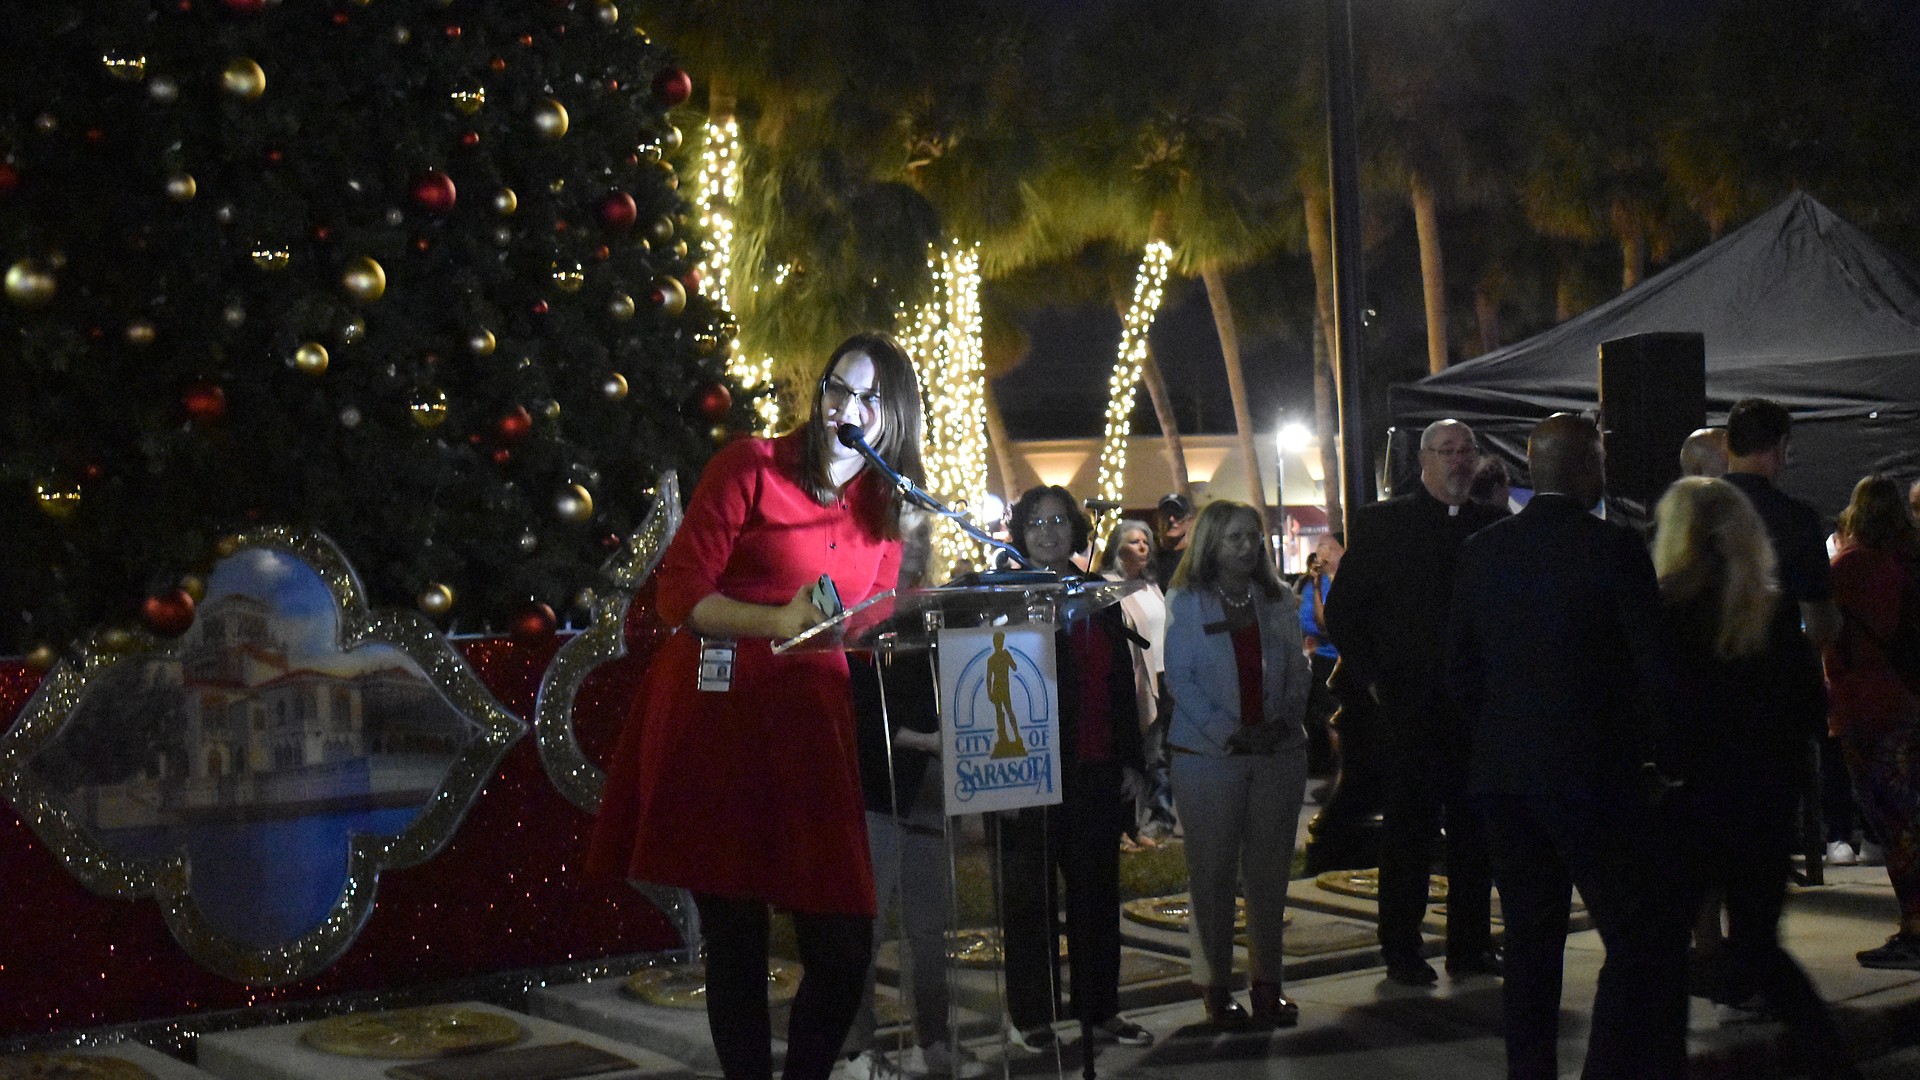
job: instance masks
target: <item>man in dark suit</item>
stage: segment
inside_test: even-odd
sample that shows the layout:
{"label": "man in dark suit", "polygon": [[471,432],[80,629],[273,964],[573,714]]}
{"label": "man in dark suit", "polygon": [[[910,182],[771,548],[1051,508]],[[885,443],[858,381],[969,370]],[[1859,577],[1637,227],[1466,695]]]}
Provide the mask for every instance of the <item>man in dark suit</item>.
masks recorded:
{"label": "man in dark suit", "polygon": [[1469,499],[1478,456],[1472,431],[1458,420],[1441,420],[1422,432],[1420,483],[1405,495],[1357,510],[1350,522],[1349,546],[1322,606],[1326,627],[1342,657],[1341,685],[1370,698],[1349,708],[1378,705],[1378,738],[1385,780],[1380,865],[1379,937],[1388,977],[1404,985],[1427,986],[1438,978],[1422,956],[1421,922],[1425,916],[1433,852],[1445,813],[1448,875],[1447,968],[1456,977],[1499,973],[1489,928],[1491,876],[1478,818],[1464,798],[1465,743],[1444,688],[1444,646],[1455,559],[1467,536],[1507,514],[1504,508],[1481,507]]}
{"label": "man in dark suit", "polygon": [[1528,445],[1535,494],[1522,512],[1475,535],[1461,549],[1449,641],[1449,681],[1471,737],[1469,784],[1485,818],[1506,927],[1504,1006],[1509,1078],[1556,1078],[1555,1046],[1571,888],[1578,887],[1606,947],[1591,1024],[1584,1077],[1650,1080],[1684,1075],[1686,913],[1651,879],[1663,781],[1649,763],[1657,759],[1664,680],[1656,578],[1644,544],[1632,530],[1589,514],[1604,490],[1604,456],[1598,428],[1586,417],[1560,413],[1537,426]]}

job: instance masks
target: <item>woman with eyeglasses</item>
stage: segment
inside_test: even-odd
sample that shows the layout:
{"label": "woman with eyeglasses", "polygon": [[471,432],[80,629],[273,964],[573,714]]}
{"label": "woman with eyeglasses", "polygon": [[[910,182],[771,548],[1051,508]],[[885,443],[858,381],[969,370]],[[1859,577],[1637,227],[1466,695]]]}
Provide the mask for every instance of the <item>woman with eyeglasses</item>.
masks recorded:
{"label": "woman with eyeglasses", "polygon": [[[1144,1028],[1118,1015],[1120,959],[1118,895],[1120,816],[1123,771],[1141,766],[1141,744],[1130,647],[1136,637],[1124,624],[1117,604],[1057,626],[1055,638],[1062,802],[1055,806],[1023,809],[998,818],[1006,990],[1012,1045],[1035,1052],[1053,1047],[1056,873],[1065,879],[1068,952],[1072,967],[1072,1012],[1100,1040],[1144,1047],[1154,1040]],[[1037,565],[1069,577],[1098,581],[1073,562],[1091,536],[1091,524],[1065,488],[1054,486],[1029,489],[1008,514],[1012,545]]]}
{"label": "woman with eyeglasses", "polygon": [[902,496],[835,436],[839,424],[854,424],[899,473],[921,480],[921,399],[912,362],[886,334],[860,334],[835,349],[814,389],[810,419],[786,436],[733,440],[709,461],[656,575],[658,611],[675,632],[656,652],[612,761],[589,855],[590,868],[635,880],[689,889],[695,899],[705,940],[708,1022],[726,1080],[770,1080],[773,1065],[766,985],[770,907],[792,913],[804,975],[789,1020],[785,1074],[788,1080],[824,1080],[832,1070],[860,1000],[870,955],[875,893],[869,862],[847,661],[837,652],[773,655],[771,644],[799,634],[828,615],[813,600],[823,574],[849,606],[896,584],[901,557]]}
{"label": "woman with eyeglasses", "polygon": [[[1298,1023],[1298,1006],[1282,994],[1283,932],[1288,883],[1307,774],[1305,711],[1311,679],[1296,598],[1278,579],[1257,511],[1244,504],[1218,500],[1201,510],[1188,549],[1171,580],[1166,646],[1166,677],[1173,704],[1170,733],[1172,793],[1180,809],[1190,881],[1192,978],[1211,1022],[1220,1027],[1240,1027],[1254,1021],[1281,1027]],[[1237,892],[1244,887],[1252,1014],[1232,996]]]}

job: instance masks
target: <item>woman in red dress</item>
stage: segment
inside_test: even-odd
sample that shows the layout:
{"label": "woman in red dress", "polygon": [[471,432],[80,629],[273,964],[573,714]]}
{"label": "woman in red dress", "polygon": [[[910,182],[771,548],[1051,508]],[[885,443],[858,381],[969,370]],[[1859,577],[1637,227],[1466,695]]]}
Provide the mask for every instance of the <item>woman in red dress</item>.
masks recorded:
{"label": "woman in red dress", "polygon": [[[804,977],[791,1009],[785,1075],[790,1080],[823,1080],[830,1072],[860,999],[868,963],[875,901],[865,832],[847,662],[839,652],[772,655],[771,643],[799,634],[824,616],[811,599],[821,574],[829,575],[847,606],[895,585],[900,557],[900,496],[896,489],[835,437],[839,424],[859,424],[874,448],[906,477],[921,480],[921,408],[913,364],[899,345],[886,335],[862,333],[836,349],[815,389],[809,421],[775,439],[743,438],[726,445],[708,464],[656,575],[662,621],[678,628],[654,659],[614,755],[589,854],[589,869],[693,892],[705,939],[709,1023],[726,1080],[769,1080],[772,1067],[766,984],[770,906],[793,914]],[[702,644],[735,650],[731,679],[721,686],[700,680]]]}

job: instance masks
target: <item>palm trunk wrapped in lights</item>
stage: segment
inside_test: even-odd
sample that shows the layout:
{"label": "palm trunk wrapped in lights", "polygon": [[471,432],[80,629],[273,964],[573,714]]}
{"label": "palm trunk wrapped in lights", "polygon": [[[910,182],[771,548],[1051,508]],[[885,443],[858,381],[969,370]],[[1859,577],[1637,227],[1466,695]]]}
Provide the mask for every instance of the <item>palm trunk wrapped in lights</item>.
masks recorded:
{"label": "palm trunk wrapped in lights", "polygon": [[[1116,361],[1110,379],[1108,404],[1097,485],[1097,499],[1117,503],[1122,501],[1128,445],[1131,433],[1130,418],[1147,353],[1147,333],[1159,309],[1173,251],[1166,243],[1157,240],[1147,243],[1136,277],[1132,301],[1125,313]],[[1112,525],[1113,512],[1104,512],[1096,517],[1096,532],[1101,535]]]}
{"label": "palm trunk wrapped in lights", "polygon": [[[976,513],[988,492],[984,363],[981,330],[979,257],[974,248],[955,241],[928,259],[935,286],[934,298],[904,321],[903,343],[920,364],[926,423],[924,459],[929,490],[953,508]],[[963,560],[980,567],[984,551],[949,522],[941,522],[935,528],[933,572],[938,579]]]}
{"label": "palm trunk wrapped in lights", "polygon": [[[730,311],[738,311],[732,292],[732,261],[735,233],[733,210],[741,189],[739,127],[732,114],[708,122],[699,183],[698,206],[701,223],[707,237],[707,257],[698,268],[709,294]],[[728,373],[743,388],[751,391],[772,385],[773,358],[767,355],[755,356],[736,343],[728,364]],[[756,399],[755,406],[763,431],[774,431],[780,418],[777,396],[767,392]]]}

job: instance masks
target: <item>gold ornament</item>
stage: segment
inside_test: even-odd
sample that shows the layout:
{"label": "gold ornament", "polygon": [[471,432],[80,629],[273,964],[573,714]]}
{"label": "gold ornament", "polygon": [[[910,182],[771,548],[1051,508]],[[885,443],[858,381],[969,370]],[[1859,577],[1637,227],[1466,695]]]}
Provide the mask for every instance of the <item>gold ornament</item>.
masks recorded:
{"label": "gold ornament", "polygon": [[112,53],[102,56],[102,63],[107,75],[124,82],[139,82],[145,77],[146,56],[126,57]]}
{"label": "gold ornament", "polygon": [[35,499],[41,512],[56,520],[65,520],[71,518],[79,508],[82,496],[81,490],[77,484],[53,478],[44,478],[35,483]]}
{"label": "gold ornament", "polygon": [[234,534],[228,534],[215,541],[214,550],[216,558],[223,559],[229,557],[239,550],[241,543],[241,538]]}
{"label": "gold ornament", "polygon": [[450,611],[455,601],[455,594],[451,588],[442,583],[430,583],[421,590],[416,599],[417,606],[425,614],[435,617],[443,616]]}
{"label": "gold ornament", "polygon": [[596,15],[601,23],[610,27],[618,23],[620,15],[617,7],[610,3],[604,3],[599,5],[596,11]]}
{"label": "gold ornament", "polygon": [[541,415],[549,421],[557,420],[561,413],[561,404],[556,400],[548,398],[540,408]]}
{"label": "gold ornament", "polygon": [[125,627],[113,626],[102,631],[97,638],[97,645],[105,651],[117,653],[127,651],[133,647],[136,640],[132,632]]}
{"label": "gold ornament", "polygon": [[603,395],[610,400],[615,401],[623,400],[629,392],[629,385],[627,379],[620,373],[616,372],[611,374],[603,381],[602,388]]}
{"label": "gold ornament", "polygon": [[206,582],[204,578],[198,575],[189,574],[182,577],[179,582],[179,588],[186,593],[197,603],[204,602],[206,594]]}
{"label": "gold ornament", "polygon": [[583,524],[591,519],[594,509],[591,493],[584,487],[578,484],[571,484],[559,491],[554,500],[554,511],[561,520],[570,524]]}
{"label": "gold ornament", "polygon": [[484,357],[489,356],[495,351],[497,340],[494,334],[489,330],[483,328],[476,331],[468,340],[468,348],[475,355]]}
{"label": "gold ornament", "polygon": [[260,270],[274,272],[286,269],[290,262],[290,252],[284,249],[265,246],[258,246],[251,253],[251,261]]}
{"label": "gold ornament", "polygon": [[168,197],[174,201],[184,203],[193,200],[197,193],[197,182],[191,174],[180,173],[169,177],[166,182],[165,189]]}
{"label": "gold ornament", "polygon": [[618,321],[624,321],[631,318],[635,312],[635,303],[632,297],[624,294],[618,294],[609,301],[608,309],[611,317]]}
{"label": "gold ornament", "polygon": [[511,216],[516,212],[518,203],[516,194],[511,188],[503,187],[493,196],[493,209],[502,216]]}
{"label": "gold ornament", "polygon": [[363,303],[371,303],[380,299],[386,287],[386,276],[380,263],[370,257],[362,256],[350,261],[341,278],[342,287],[355,299]]}
{"label": "gold ornament", "polygon": [[425,430],[430,430],[439,426],[445,419],[448,408],[446,394],[437,388],[427,387],[416,391],[409,402],[409,410],[412,418],[416,425]]}
{"label": "gold ornament", "polygon": [[29,668],[39,672],[44,672],[51,669],[58,660],[58,652],[51,645],[41,644],[36,646],[28,652],[25,659]]}
{"label": "gold ornament", "polygon": [[570,294],[576,293],[584,286],[585,276],[579,264],[564,267],[558,264],[553,264],[551,271],[552,280],[556,288],[563,293]]}
{"label": "gold ornament", "polygon": [[536,107],[533,119],[534,129],[543,137],[553,141],[566,136],[569,125],[568,112],[562,103],[553,99],[548,99]]}
{"label": "gold ornament", "polygon": [[486,92],[484,87],[476,85],[457,89],[451,92],[450,98],[456,110],[466,116],[472,116],[478,113],[486,102]]}
{"label": "gold ornament", "polygon": [[258,99],[266,89],[266,74],[258,63],[249,58],[242,57],[231,61],[222,72],[222,87],[229,93],[246,100]]}
{"label": "gold ornament", "polygon": [[5,278],[5,286],[8,297],[17,305],[23,307],[39,307],[51,301],[57,289],[57,281],[52,272],[34,259],[22,259],[10,265]]}
{"label": "gold ornament", "polygon": [[156,329],[151,322],[144,320],[134,320],[127,325],[124,331],[124,336],[128,343],[138,347],[144,347],[152,344],[157,335]]}
{"label": "gold ornament", "polygon": [[316,377],[325,373],[329,365],[330,359],[327,349],[318,342],[309,341],[302,344],[296,349],[293,358],[293,366],[303,374]]}

